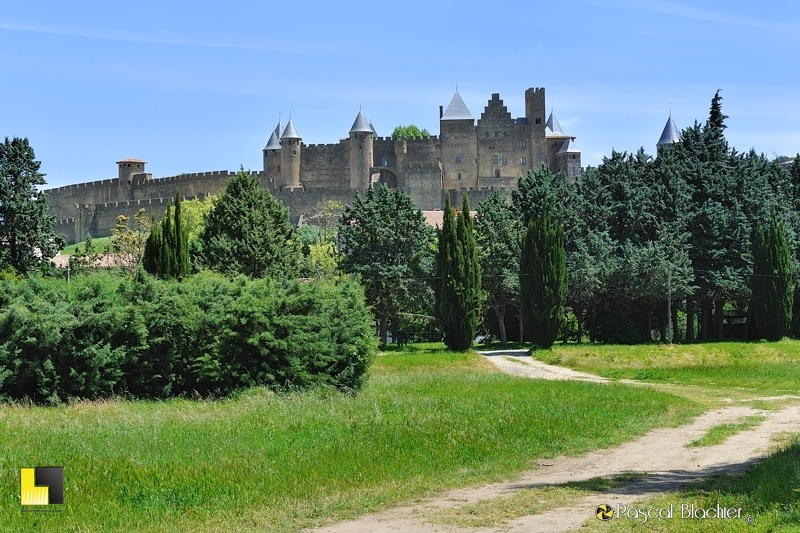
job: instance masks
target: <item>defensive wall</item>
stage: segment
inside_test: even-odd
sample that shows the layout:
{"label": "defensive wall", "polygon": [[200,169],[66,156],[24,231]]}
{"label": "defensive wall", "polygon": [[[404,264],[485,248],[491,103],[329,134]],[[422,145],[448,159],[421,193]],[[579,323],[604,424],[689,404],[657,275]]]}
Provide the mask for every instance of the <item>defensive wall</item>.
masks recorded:
{"label": "defensive wall", "polygon": [[[328,199],[350,204],[356,190],[364,191],[378,183],[405,190],[423,211],[441,210],[449,194],[454,206],[460,206],[462,193],[469,192],[472,205],[476,206],[495,189],[507,196],[516,187],[519,176],[546,163],[553,172],[564,171],[572,180],[581,174],[580,153],[570,142],[575,138],[565,134],[552,113],[545,124],[545,88],[530,88],[525,91],[525,116],[514,119],[498,93],[493,94],[476,122],[457,91],[446,110],[439,106],[440,135],[407,140],[376,136],[360,111],[347,137],[331,144],[304,144],[291,119],[282,133],[279,122],[263,151],[264,171],[253,172],[261,185],[287,206],[293,223]],[[71,242],[83,240],[89,234],[100,237],[109,235],[119,215],[131,217],[142,207],[159,220],[176,193],[186,198],[200,198],[210,194],[220,194],[235,172],[225,171],[193,173],[155,179],[145,171],[145,161],[138,159],[118,160],[120,177],[45,190],[51,213],[58,221],[58,229]]]}
{"label": "defensive wall", "polygon": [[[174,200],[174,184],[186,182],[176,178],[193,178],[208,176],[214,185],[223,176],[223,172],[208,172],[155,180],[152,189],[172,193],[157,198],[74,204],[70,216],[57,219],[55,231],[65,235],[68,243],[82,242],[89,235],[96,237],[110,236],[120,214],[132,219],[140,209],[144,208],[148,217],[153,216],[159,221]],[[415,201],[421,210],[431,211],[441,209],[449,194],[453,207],[460,208],[463,194],[468,193],[473,208],[486,199],[494,188],[443,190],[437,182],[429,180],[430,175],[439,175],[439,168],[430,163],[416,163],[406,167],[405,172],[416,193]],[[338,201],[345,205],[352,203],[356,191],[340,187],[313,187],[309,188],[271,191],[289,210],[291,222],[296,225],[301,215],[309,215],[316,206],[328,200]],[[181,194],[183,200],[202,199],[208,194],[219,194],[224,187],[214,191],[209,184],[209,191],[190,195]],[[117,180],[103,180],[95,183],[105,184],[107,194],[109,183]],[[70,186],[59,189],[91,189],[87,187]],[[505,197],[510,195],[510,190],[500,188]],[[228,172],[226,177],[234,176],[235,172]],[[163,189],[171,184],[172,189]],[[421,184],[430,184],[426,188]]]}

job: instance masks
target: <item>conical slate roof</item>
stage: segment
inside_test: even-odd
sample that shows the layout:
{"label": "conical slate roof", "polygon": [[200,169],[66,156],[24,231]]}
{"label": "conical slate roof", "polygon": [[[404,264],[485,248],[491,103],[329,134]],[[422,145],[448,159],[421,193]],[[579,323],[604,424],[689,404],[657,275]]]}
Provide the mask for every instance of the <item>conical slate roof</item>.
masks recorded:
{"label": "conical slate roof", "polygon": [[374,137],[378,137],[378,135],[373,125],[370,120],[369,125],[369,126],[372,132]]}
{"label": "conical slate roof", "polygon": [[373,131],[364,116],[362,112],[359,110],[358,114],[349,132],[350,133],[359,133],[357,132],[366,133],[372,133]]}
{"label": "conical slate roof", "polygon": [[456,91],[451,101],[443,115],[441,120],[473,120],[472,116],[462,99],[457,91]]}
{"label": "conical slate roof", "polygon": [[279,120],[274,131],[277,139],[281,139],[280,138],[282,131],[282,125],[280,120]]}
{"label": "conical slate roof", "polygon": [[559,154],[566,153],[582,153],[575,145],[572,138],[570,140],[564,143],[557,153]]}
{"label": "conical slate roof", "polygon": [[281,148],[280,143],[277,136],[275,131],[273,131],[266,146],[265,146],[264,150],[278,150]]}
{"label": "conical slate roof", "polygon": [[680,133],[670,115],[659,140],[657,143],[657,146],[670,145],[681,140]]}
{"label": "conical slate roof", "polygon": [[280,138],[281,139],[301,139],[297,131],[294,126],[291,117]]}
{"label": "conical slate roof", "polygon": [[546,127],[545,131],[546,137],[567,137],[567,136],[562,129],[558,121],[553,112],[552,111],[546,123]]}

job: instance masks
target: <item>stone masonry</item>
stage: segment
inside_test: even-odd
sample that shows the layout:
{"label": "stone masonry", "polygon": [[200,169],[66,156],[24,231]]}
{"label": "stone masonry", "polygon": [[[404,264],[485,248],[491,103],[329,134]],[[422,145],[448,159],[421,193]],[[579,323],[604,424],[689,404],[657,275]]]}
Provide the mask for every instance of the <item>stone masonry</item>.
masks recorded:
{"label": "stone masonry", "polygon": [[[440,135],[424,139],[398,139],[379,137],[360,110],[347,137],[334,144],[305,145],[292,120],[284,128],[279,122],[262,152],[264,169],[255,173],[263,186],[287,205],[294,223],[324,200],[338,200],[345,204],[351,203],[354,193],[383,183],[392,188],[403,188],[423,211],[441,210],[448,194],[456,206],[467,191],[474,206],[496,188],[507,195],[516,187],[518,178],[528,171],[544,165],[575,180],[582,172],[581,153],[575,146],[573,137],[566,135],[553,114],[545,121],[545,88],[529,88],[524,95],[525,116],[513,118],[498,94],[493,94],[476,122],[457,91],[445,111],[439,106]],[[221,193],[234,171],[205,172],[155,179],[145,171],[145,161],[137,159],[118,160],[118,178],[60,187],[46,191],[50,212],[58,221],[57,230],[67,236],[68,242],[83,241],[89,233],[94,237],[109,236],[119,214],[131,217],[142,207],[159,219],[178,190],[185,199]]]}

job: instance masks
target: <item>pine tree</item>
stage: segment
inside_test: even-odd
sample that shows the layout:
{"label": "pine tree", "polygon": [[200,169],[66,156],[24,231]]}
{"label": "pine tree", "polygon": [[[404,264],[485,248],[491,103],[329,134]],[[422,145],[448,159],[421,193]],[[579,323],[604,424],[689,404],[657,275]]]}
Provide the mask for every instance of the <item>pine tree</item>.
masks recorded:
{"label": "pine tree", "polygon": [[523,318],[531,332],[534,345],[544,349],[550,348],[556,340],[564,320],[564,307],[567,291],[566,259],[563,236],[563,227],[560,220],[553,220],[549,207],[546,203],[538,217],[532,220],[529,224],[524,238],[520,268],[520,301]]}
{"label": "pine tree", "polygon": [[761,223],[757,224],[753,240],[753,256],[754,260],[752,284],[751,315],[758,331],[771,341],[779,340],[788,334],[792,316],[793,287],[791,255],[787,242],[783,225],[778,219],[777,212],[773,210],[768,228],[764,229]]}
{"label": "pine tree", "polygon": [[722,130],[728,127],[724,124],[724,120],[728,118],[728,116],[722,113],[721,102],[723,98],[719,94],[721,89],[718,89],[713,97],[709,116],[708,123],[711,126]]}
{"label": "pine tree", "polygon": [[215,203],[212,210],[205,219],[203,231],[199,238],[200,256],[201,262],[209,268],[229,274],[243,274],[253,278],[271,277],[285,278],[297,275],[301,245],[290,222],[288,210],[279,200],[260,187],[258,178],[242,168],[228,183],[225,190]]}
{"label": "pine tree", "polygon": [[40,266],[49,264],[49,260],[63,247],[65,237],[54,233],[55,217],[49,216],[45,195],[37,188],[45,184],[44,175],[40,171],[41,163],[35,159],[35,154],[26,137],[10,140],[6,137],[4,142],[0,142],[0,270],[11,267],[20,273],[26,273]]}
{"label": "pine tree", "polygon": [[473,224],[470,216],[468,199],[465,194],[461,211],[456,219],[448,197],[445,204],[443,227],[438,233],[438,241],[439,245],[436,260],[436,279],[434,284],[436,297],[436,315],[441,321],[444,332],[444,341],[448,348],[455,351],[467,351],[472,345],[480,315],[483,296],[481,286],[481,269],[475,242]]}

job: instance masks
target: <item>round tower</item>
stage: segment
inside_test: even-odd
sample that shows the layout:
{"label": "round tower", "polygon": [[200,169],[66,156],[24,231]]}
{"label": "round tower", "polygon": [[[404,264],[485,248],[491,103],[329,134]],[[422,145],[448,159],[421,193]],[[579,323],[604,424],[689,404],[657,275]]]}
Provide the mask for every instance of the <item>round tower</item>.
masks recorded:
{"label": "round tower", "polygon": [[280,121],[272,133],[267,144],[263,150],[263,169],[267,180],[271,187],[279,187],[282,181],[281,172],[281,147],[280,142],[281,126]]}
{"label": "round tower", "polygon": [[350,148],[349,166],[350,168],[350,188],[356,190],[365,191],[371,186],[371,179],[370,170],[373,165],[373,130],[360,110],[349,132]]}
{"label": "round tower", "polygon": [[282,187],[291,188],[301,188],[300,177],[301,138],[295,128],[290,117],[290,119],[280,138]]}

